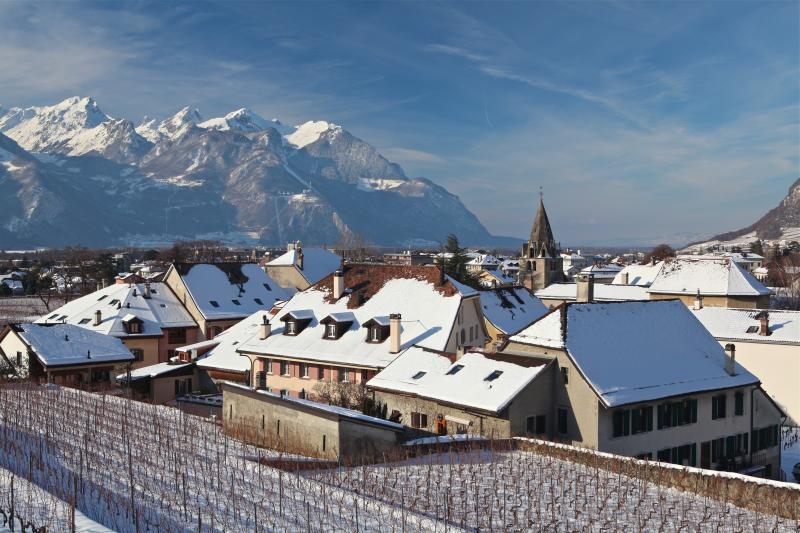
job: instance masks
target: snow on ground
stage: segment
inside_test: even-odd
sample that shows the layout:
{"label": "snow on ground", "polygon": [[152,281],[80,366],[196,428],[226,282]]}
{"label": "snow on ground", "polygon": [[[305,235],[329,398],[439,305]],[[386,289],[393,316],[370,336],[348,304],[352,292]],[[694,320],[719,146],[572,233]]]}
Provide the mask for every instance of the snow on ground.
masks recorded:
{"label": "snow on ground", "polygon": [[783,439],[782,437],[783,448],[781,451],[781,467],[785,481],[797,483],[800,483],[800,479],[796,478],[793,473],[793,468],[795,464],[800,464],[800,428],[792,427],[783,429]]}

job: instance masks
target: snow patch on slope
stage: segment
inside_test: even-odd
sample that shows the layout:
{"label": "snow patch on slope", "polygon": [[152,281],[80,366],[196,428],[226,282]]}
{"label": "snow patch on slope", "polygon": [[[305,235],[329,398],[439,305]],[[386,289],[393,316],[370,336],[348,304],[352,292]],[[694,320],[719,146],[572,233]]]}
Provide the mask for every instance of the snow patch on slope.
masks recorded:
{"label": "snow patch on slope", "polygon": [[324,121],[309,121],[297,127],[294,132],[286,136],[288,143],[297,148],[302,148],[316,141],[324,134],[328,132],[335,134],[341,132],[341,127],[335,124]]}

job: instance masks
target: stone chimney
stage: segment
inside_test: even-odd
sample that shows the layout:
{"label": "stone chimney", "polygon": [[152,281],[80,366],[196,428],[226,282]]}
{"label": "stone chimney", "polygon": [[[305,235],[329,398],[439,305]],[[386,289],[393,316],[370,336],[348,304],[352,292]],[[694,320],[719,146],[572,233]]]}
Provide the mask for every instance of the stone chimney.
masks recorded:
{"label": "stone chimney", "polygon": [[582,273],[576,276],[576,302],[583,303],[592,302],[594,299],[594,275]]}
{"label": "stone chimney", "polygon": [[397,313],[390,314],[390,332],[389,336],[390,344],[390,353],[394,354],[399,353],[401,345],[401,314]]}
{"label": "stone chimney", "polygon": [[703,307],[703,297],[701,296],[699,288],[698,287],[694,303],[693,309],[696,310],[701,310]]}
{"label": "stone chimney", "polygon": [[755,316],[760,320],[759,333],[760,336],[768,336],[771,334],[769,328],[769,313],[766,311],[762,311]]}
{"label": "stone chimney", "polygon": [[151,291],[150,282],[146,281],[144,285],[144,292],[143,294],[144,298],[150,298],[151,296]]}
{"label": "stone chimney", "polygon": [[725,351],[730,355],[726,357],[725,366],[725,372],[731,376],[737,375],[735,373],[736,364],[735,366],[735,344],[731,343],[725,344]]}
{"label": "stone chimney", "polygon": [[621,275],[621,281],[623,285],[628,285],[629,283],[629,273],[627,272],[622,272]]}
{"label": "stone chimney", "polygon": [[264,340],[268,338],[271,334],[271,325],[266,315],[264,315],[262,324],[260,325],[260,329],[259,336],[260,340]]}
{"label": "stone chimney", "polygon": [[344,285],[344,274],[342,270],[336,270],[333,275],[333,298],[337,299],[341,298],[344,293],[345,288]]}
{"label": "stone chimney", "polygon": [[99,309],[95,311],[94,318],[94,326],[98,326],[101,324],[102,320],[102,313]]}

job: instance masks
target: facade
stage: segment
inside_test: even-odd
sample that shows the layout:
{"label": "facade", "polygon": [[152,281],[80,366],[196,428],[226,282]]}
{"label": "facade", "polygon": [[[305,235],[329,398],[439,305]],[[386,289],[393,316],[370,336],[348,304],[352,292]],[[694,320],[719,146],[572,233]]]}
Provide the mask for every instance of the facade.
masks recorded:
{"label": "facade", "polygon": [[355,461],[375,459],[394,449],[398,443],[403,432],[403,426],[393,422],[364,415],[359,412],[260,390],[255,390],[243,385],[224,383],[222,387],[223,395],[222,420],[226,433],[248,442],[306,456],[336,461]]}
{"label": "facade", "polygon": [[732,309],[716,307],[701,307],[692,311],[696,317],[723,347],[732,344],[735,348],[736,360],[761,380],[764,390],[782,409],[788,415],[787,424],[797,426],[800,422],[800,387],[797,382],[800,378],[800,311],[788,311],[749,309]]}
{"label": "facade", "polygon": [[282,287],[265,273],[257,264],[238,263],[190,264],[172,264],[165,276],[164,282],[173,292],[197,324],[199,328],[198,340],[210,339],[257,311],[271,309],[275,304],[289,299],[295,290]]}
{"label": "facade", "polygon": [[711,307],[749,308],[769,308],[771,291],[730,258],[708,257],[678,257],[666,262],[647,290],[651,300],[679,299],[689,306],[693,306],[698,295],[703,298],[703,305]]}
{"label": "facade", "polygon": [[259,334],[238,345],[236,351],[250,360],[251,386],[301,397],[315,397],[324,394],[319,391],[329,383],[340,388],[357,387],[365,383],[402,353],[414,345],[445,353],[454,354],[474,346],[483,346],[487,338],[477,292],[450,279],[437,266],[407,267],[372,264],[349,264],[308,289],[297,294],[271,318],[260,326]]}
{"label": "facade", "polygon": [[36,324],[70,324],[120,339],[134,356],[133,369],[164,362],[174,355],[177,347],[196,341],[199,335],[199,328],[194,319],[166,284],[158,283],[126,284],[114,284],[72,301],[36,320]]}
{"label": "facade", "polygon": [[74,387],[103,387],[110,386],[116,371],[129,365],[133,360],[132,354],[119,339],[69,324],[40,325],[36,324],[17,324],[6,326],[0,336],[0,359],[11,372],[3,372],[18,379],[28,379]]}
{"label": "facade", "polygon": [[417,430],[442,435],[470,434],[490,438],[509,438],[515,436],[536,435],[537,419],[542,429],[550,408],[549,404],[552,366],[544,363],[527,366],[492,359],[479,353],[468,353],[460,357],[452,358],[413,347],[404,353],[368,382],[367,386],[376,401],[385,405],[390,416]]}
{"label": "facade", "polygon": [[501,342],[508,336],[519,331],[547,313],[548,309],[543,303],[526,288],[518,287],[506,287],[483,290],[479,291],[481,307],[488,336],[487,346]]}
{"label": "facade", "polygon": [[116,377],[117,382],[124,385],[129,385],[135,398],[154,404],[163,404],[173,401],[177,396],[191,394],[202,390],[202,378],[199,374],[193,362],[171,361],[137,369],[121,374]]}
{"label": "facade", "polygon": [[342,258],[333,252],[324,248],[302,248],[301,242],[287,244],[287,252],[268,262],[264,267],[267,275],[282,287],[290,289],[304,290],[339,268],[342,262]]}
{"label": "facade", "polygon": [[513,336],[499,354],[555,361],[557,378],[551,401],[551,419],[555,423],[547,428],[547,436],[607,452],[680,464],[774,476],[780,473],[780,429],[784,415],[762,390],[758,378],[745,369],[710,336],[684,305],[677,301],[607,303],[569,303],[558,307],[524,330]]}
{"label": "facade", "polygon": [[553,283],[564,281],[563,262],[558,245],[555,240],[545,209],[541,196],[540,201],[534,222],[531,231],[529,241],[522,246],[518,273],[520,284],[530,290],[534,291],[544,288]]}

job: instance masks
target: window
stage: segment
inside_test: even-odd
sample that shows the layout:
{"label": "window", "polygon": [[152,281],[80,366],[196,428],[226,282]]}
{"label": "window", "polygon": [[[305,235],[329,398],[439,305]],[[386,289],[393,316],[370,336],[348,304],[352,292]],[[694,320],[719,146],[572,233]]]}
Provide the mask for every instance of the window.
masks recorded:
{"label": "window", "polygon": [[751,440],[752,452],[756,452],[778,445],[780,442],[780,425],[775,425],[764,428],[753,430]]}
{"label": "window", "polygon": [[309,367],[308,363],[300,363],[300,371],[301,377],[305,378],[309,378]]}
{"label": "window", "polygon": [[89,318],[84,318],[79,321],[79,325],[81,325],[89,323],[92,320]]}
{"label": "window", "polygon": [[264,370],[265,368],[267,374],[272,374],[272,363],[271,359],[265,359],[264,362]]}
{"label": "window", "polygon": [[240,306],[241,304],[239,300],[237,299],[233,299],[231,300],[234,305]]}
{"label": "window", "polygon": [[462,369],[463,369],[463,365],[457,364],[456,364],[445,374],[448,375],[454,375],[457,373]]}
{"label": "window", "polygon": [[568,432],[567,410],[560,407],[557,411],[557,419],[558,433],[565,436]]}
{"label": "window", "polygon": [[326,337],[335,339],[337,335],[337,325],[332,323],[327,325],[326,330]]}
{"label": "window", "polygon": [[296,327],[296,322],[291,320],[286,322],[286,326],[285,331],[287,335],[296,335],[297,328]]}
{"label": "window", "polygon": [[378,326],[374,326],[370,328],[370,340],[373,342],[379,342],[381,339],[380,330]]}
{"label": "window", "polygon": [[256,373],[256,387],[259,389],[266,389],[266,373],[262,371],[260,371]]}
{"label": "window", "polygon": [[638,459],[643,460],[652,460],[652,452],[646,452],[636,455],[637,460]]}
{"label": "window", "polygon": [[267,283],[263,283],[263,285],[267,291],[271,291],[271,287]]}
{"label": "window", "polygon": [[424,371],[419,371],[412,376],[412,379],[417,380],[424,376],[427,373]]}
{"label": "window", "polygon": [[281,361],[280,364],[280,374],[283,376],[288,376],[290,375],[290,371],[289,362],[287,361]]}
{"label": "window", "polygon": [[255,303],[259,305],[264,305],[262,300],[259,298],[254,298]]}
{"label": "window", "polygon": [[561,372],[563,384],[567,385],[569,382],[569,369],[566,367],[561,367]]}
{"label": "window", "polygon": [[127,328],[127,332],[130,334],[137,334],[141,333],[141,323],[135,320],[132,320],[126,324]]}
{"label": "window", "polygon": [[343,383],[348,382],[348,371],[345,369],[340,369],[337,371],[338,377],[338,381]]}
{"label": "window", "polygon": [[327,435],[323,434],[322,445],[322,451],[326,451],[326,436]]}
{"label": "window", "polygon": [[503,371],[499,370],[495,370],[487,376],[484,380],[485,381],[490,382],[495,380],[500,377],[503,373]]}
{"label": "window", "polygon": [[631,434],[637,434],[652,431],[653,427],[653,410],[652,406],[643,406],[631,410]]}
{"label": "window", "polygon": [[719,438],[711,441],[711,459],[712,463],[717,463],[721,461],[724,457],[724,450],[725,438]]}
{"label": "window", "polygon": [[526,430],[528,434],[535,434],[535,416],[528,416],[526,420]]}
{"label": "window", "polygon": [[119,300],[117,299],[113,299],[107,303],[112,306],[118,304],[119,302]]}
{"label": "window", "polygon": [[712,419],[714,420],[726,417],[726,394],[720,394],[712,397]]}
{"label": "window", "polygon": [[630,435],[630,410],[623,409],[614,411],[612,415],[612,435],[614,438]]}
{"label": "window", "polygon": [[535,434],[542,435],[546,433],[546,415],[537,415],[536,418]]}
{"label": "window", "polygon": [[759,330],[759,326],[749,326],[745,332],[750,334],[753,333],[757,333]]}
{"label": "window", "polygon": [[100,296],[97,300],[98,301],[100,301],[106,298],[107,296],[108,295],[104,295]]}
{"label": "window", "polygon": [[693,398],[689,398],[675,402],[668,402],[658,405],[657,410],[657,425],[658,429],[662,429],[695,423],[697,422],[697,400]]}
{"label": "window", "polygon": [[22,353],[21,351],[17,351],[16,354],[16,364],[17,366],[21,366],[22,364]]}
{"label": "window", "polygon": [[681,465],[692,466],[696,466],[696,444],[694,443],[675,447],[662,449],[657,452],[657,457],[658,461],[672,463]]}
{"label": "window", "polygon": [[744,392],[740,391],[737,391],[734,396],[735,400],[735,404],[734,415],[737,416],[742,416],[744,413]]}
{"label": "window", "polygon": [[219,308],[219,304],[218,302],[214,300],[210,300],[209,303],[215,308]]}
{"label": "window", "polygon": [[461,345],[464,345],[466,341],[466,333],[465,329],[462,328],[460,332],[460,339]]}
{"label": "window", "polygon": [[187,340],[186,329],[182,328],[177,328],[173,329],[168,329],[168,344],[181,344],[186,343]]}
{"label": "window", "polygon": [[427,428],[428,426],[427,414],[415,412],[411,412],[411,424],[413,428]]}
{"label": "window", "polygon": [[137,348],[131,348],[130,351],[131,353],[134,357],[134,361],[142,361],[143,359],[144,353],[143,349]]}
{"label": "window", "polygon": [[47,320],[50,320],[55,319],[58,315],[58,313],[56,313],[47,318],[49,319]]}

